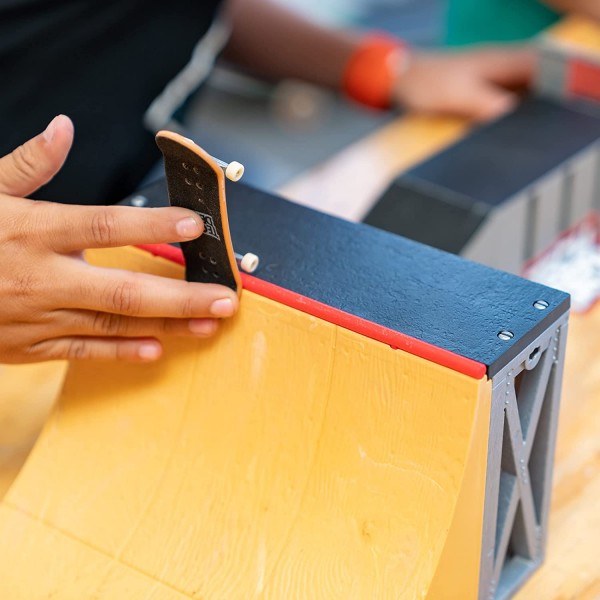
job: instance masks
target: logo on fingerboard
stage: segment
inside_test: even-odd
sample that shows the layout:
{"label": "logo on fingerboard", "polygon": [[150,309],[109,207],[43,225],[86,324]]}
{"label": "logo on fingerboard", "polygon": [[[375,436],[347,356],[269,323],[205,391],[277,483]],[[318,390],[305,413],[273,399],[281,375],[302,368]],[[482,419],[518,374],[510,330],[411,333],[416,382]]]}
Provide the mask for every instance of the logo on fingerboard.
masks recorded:
{"label": "logo on fingerboard", "polygon": [[207,235],[216,239],[220,241],[221,239],[216,228],[214,220],[212,216],[201,212],[196,213],[203,219],[204,225],[204,231],[203,235]]}

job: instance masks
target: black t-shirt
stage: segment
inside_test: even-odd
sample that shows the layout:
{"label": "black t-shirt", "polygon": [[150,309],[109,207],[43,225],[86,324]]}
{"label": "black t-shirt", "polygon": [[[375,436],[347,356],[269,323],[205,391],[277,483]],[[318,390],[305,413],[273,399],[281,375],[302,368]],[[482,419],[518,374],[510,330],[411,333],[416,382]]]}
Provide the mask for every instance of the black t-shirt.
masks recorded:
{"label": "black t-shirt", "polygon": [[17,0],[0,0],[0,156],[10,152],[17,146],[40,132],[55,115],[63,113],[71,117],[75,125],[75,142],[65,165],[56,178],[33,196],[41,199],[80,204],[107,204],[116,202],[132,191],[160,155],[152,136],[143,126],[142,117],[151,102],[189,61],[193,49],[213,21],[219,0]]}

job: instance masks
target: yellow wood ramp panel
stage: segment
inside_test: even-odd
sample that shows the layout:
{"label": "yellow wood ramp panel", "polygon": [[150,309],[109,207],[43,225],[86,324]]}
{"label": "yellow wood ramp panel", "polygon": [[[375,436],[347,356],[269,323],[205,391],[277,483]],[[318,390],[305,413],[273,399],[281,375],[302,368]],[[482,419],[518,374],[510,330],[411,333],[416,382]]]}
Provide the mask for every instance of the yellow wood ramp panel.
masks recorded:
{"label": "yellow wood ramp panel", "polygon": [[[122,598],[283,599],[304,598],[343,599],[476,597],[489,421],[490,383],[479,381],[245,291],[240,312],[210,341],[167,339],[165,359],[153,365],[83,363],[72,366],[60,400],[19,477],[5,497],[0,515],[0,539],[11,541],[0,548],[0,598],[89,598]],[[93,252],[93,261],[182,277],[182,268],[134,249]]]}
{"label": "yellow wood ramp panel", "polygon": [[31,449],[61,389],[68,364],[62,360],[52,362],[21,365],[0,365],[0,499],[2,497],[14,479]]}

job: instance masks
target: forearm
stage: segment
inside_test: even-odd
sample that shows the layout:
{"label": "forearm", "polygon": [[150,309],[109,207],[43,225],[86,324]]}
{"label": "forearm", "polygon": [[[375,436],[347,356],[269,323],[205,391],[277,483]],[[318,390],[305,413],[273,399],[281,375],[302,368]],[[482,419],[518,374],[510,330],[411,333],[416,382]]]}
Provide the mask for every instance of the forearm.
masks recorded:
{"label": "forearm", "polygon": [[513,49],[477,50],[449,56],[441,54],[423,55],[418,52],[407,52],[399,40],[373,32],[366,34],[335,30],[311,22],[270,0],[226,0],[226,14],[231,24],[232,34],[224,54],[226,58],[259,76],[272,79],[295,78],[341,91],[358,103],[371,108],[385,109],[395,105],[422,112],[458,114],[481,120],[497,117],[517,103],[517,96],[508,90],[530,85],[535,67],[535,57],[528,49]]}
{"label": "forearm", "polygon": [[344,70],[349,58],[360,43],[360,36],[350,32],[331,29],[310,21],[271,0],[227,0],[226,13],[232,25],[232,35],[224,53],[225,58],[257,75],[270,79],[295,78],[338,90],[341,86]]}

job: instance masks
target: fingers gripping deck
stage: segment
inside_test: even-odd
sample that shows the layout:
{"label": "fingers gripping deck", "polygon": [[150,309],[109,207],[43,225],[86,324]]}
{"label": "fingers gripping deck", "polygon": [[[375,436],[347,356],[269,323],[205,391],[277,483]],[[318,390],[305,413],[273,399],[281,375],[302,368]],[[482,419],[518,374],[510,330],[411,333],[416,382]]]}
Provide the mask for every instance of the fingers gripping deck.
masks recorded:
{"label": "fingers gripping deck", "polygon": [[201,217],[204,223],[204,233],[197,239],[181,243],[186,263],[186,279],[190,281],[221,284],[231,288],[239,294],[242,288],[230,234],[226,206],[224,174],[215,159],[187,138],[173,132],[161,131],[156,135],[156,141],[164,156],[166,177],[170,204],[193,210]]}

